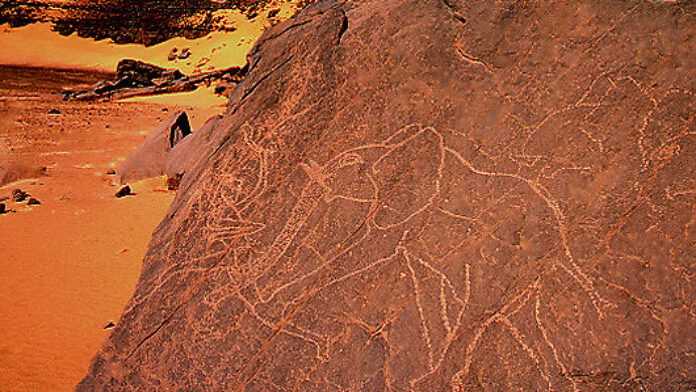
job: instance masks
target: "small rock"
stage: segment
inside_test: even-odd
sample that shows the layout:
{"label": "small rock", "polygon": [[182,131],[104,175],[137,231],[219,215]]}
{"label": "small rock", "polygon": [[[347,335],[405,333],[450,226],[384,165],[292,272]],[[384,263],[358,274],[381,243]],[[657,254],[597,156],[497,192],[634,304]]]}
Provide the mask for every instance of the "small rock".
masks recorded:
{"label": "small rock", "polygon": [[177,176],[168,177],[167,180],[167,189],[170,190],[178,190],[181,180],[182,175],[175,175]]}
{"label": "small rock", "polygon": [[108,175],[115,175],[116,173],[115,169],[110,169],[105,173]]}
{"label": "small rock", "polygon": [[17,202],[21,202],[25,200],[29,197],[28,193],[23,191],[20,189],[14,189],[12,192],[12,197],[13,201]]}
{"label": "small rock", "polygon": [[220,84],[216,86],[214,90],[214,93],[218,95],[223,95],[226,91],[228,87],[224,84]]}
{"label": "small rock", "polygon": [[104,326],[104,330],[107,330],[112,329],[116,326],[115,325],[114,323],[110,321],[111,322],[109,322]]}
{"label": "small rock", "polygon": [[5,214],[8,212],[5,204],[4,203],[0,203],[0,215]]}
{"label": "small rock", "polygon": [[132,191],[129,185],[127,185],[123,187],[115,194],[116,199],[117,198],[122,198],[126,196],[133,195]]}
{"label": "small rock", "polygon": [[168,59],[169,61],[173,61],[177,59],[177,48],[172,48],[168,55]]}
{"label": "small rock", "polygon": [[177,56],[178,59],[186,59],[190,57],[191,56],[191,52],[189,48],[184,48]]}
{"label": "small rock", "polygon": [[32,197],[28,200],[27,204],[30,205],[41,205],[41,202],[37,199]]}
{"label": "small rock", "polygon": [[50,109],[48,112],[48,114],[55,115],[60,115],[61,113],[60,111],[54,108],[55,109]]}
{"label": "small rock", "polygon": [[280,9],[273,9],[268,12],[268,18],[273,18],[277,16],[280,11]]}

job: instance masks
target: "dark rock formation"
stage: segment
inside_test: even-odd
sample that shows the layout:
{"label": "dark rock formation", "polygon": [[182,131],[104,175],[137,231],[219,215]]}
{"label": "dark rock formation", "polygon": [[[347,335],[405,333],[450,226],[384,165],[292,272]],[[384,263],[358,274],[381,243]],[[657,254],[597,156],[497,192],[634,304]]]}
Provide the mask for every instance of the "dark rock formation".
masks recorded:
{"label": "dark rock formation", "polygon": [[186,59],[190,57],[191,56],[191,52],[189,48],[184,48],[177,56],[178,59]]}
{"label": "dark rock formation", "polygon": [[268,0],[97,0],[65,1],[45,0],[3,0],[0,4],[0,24],[8,23],[14,27],[22,26],[39,21],[51,22],[54,29],[65,36],[75,33],[81,37],[90,37],[98,40],[109,38],[120,44],[135,43],[153,45],[175,37],[200,38],[213,31],[228,29],[226,18],[212,15],[214,11],[228,9],[238,10],[247,15],[257,15],[260,9],[266,7]]}
{"label": "dark rock formation", "polygon": [[225,117],[215,124],[196,163],[185,174],[173,205],[152,239],[135,294],[77,391],[195,390],[216,391],[688,391],[696,387],[696,285],[696,117],[696,22],[693,5],[642,1],[519,2],[407,0],[344,3],[316,2],[292,19],[268,29],[249,55],[250,72],[232,95]]}
{"label": "dark rock formation", "polygon": [[222,86],[235,85],[243,79],[246,68],[235,67],[187,76],[176,69],[167,69],[136,60],[125,59],[119,62],[117,67],[116,78],[115,82],[105,81],[100,81],[94,84],[91,89],[71,90],[66,90],[62,92],[64,100],[89,101],[102,101],[132,97],[164,94],[196,90],[202,84],[208,86],[213,82],[219,82]]}
{"label": "dark rock formation", "polygon": [[27,202],[27,204],[32,206],[37,205],[41,205],[41,202],[37,199],[33,197],[31,197]]}
{"label": "dark rock formation", "polygon": [[132,191],[129,185],[126,185],[122,187],[115,195],[116,198],[122,198],[128,196],[133,195]]}
{"label": "dark rock formation", "polygon": [[0,215],[6,214],[8,211],[6,205],[4,203],[0,203]]}
{"label": "dark rock formation", "polygon": [[191,133],[188,117],[185,112],[179,111],[172,114],[155,129],[151,132],[142,144],[132,152],[128,156],[124,162],[117,168],[116,175],[122,184],[123,183],[130,181],[159,176],[163,174],[169,153],[176,144]]}
{"label": "dark rock formation", "polygon": [[213,142],[216,128],[222,118],[221,116],[216,116],[207,121],[201,129],[182,140],[173,147],[167,156],[164,171],[168,178],[168,187],[171,189],[177,189],[181,179],[186,172],[195,165],[198,161],[206,156],[206,152],[211,151],[214,147]]}
{"label": "dark rock formation", "polygon": [[120,60],[117,65],[116,74],[117,85],[120,87],[143,87],[153,85],[152,79],[161,78],[167,70],[164,68],[133,59]]}
{"label": "dark rock formation", "polygon": [[17,188],[18,189],[13,189],[12,194],[12,200],[16,202],[22,202],[26,200],[30,195],[26,192],[22,190]]}

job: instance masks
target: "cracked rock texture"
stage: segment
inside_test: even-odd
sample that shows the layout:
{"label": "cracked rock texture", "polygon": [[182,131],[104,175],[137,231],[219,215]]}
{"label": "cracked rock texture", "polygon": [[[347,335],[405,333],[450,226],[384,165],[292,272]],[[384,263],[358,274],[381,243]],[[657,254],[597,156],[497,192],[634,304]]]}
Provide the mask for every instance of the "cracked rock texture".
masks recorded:
{"label": "cracked rock texture", "polygon": [[689,391],[696,387],[696,95],[696,23],[694,3],[659,3],[644,1],[484,1],[387,0],[368,2],[316,2],[291,19],[267,30],[249,55],[250,73],[231,96],[226,116],[202,130],[198,156],[183,178],[178,196],[153,238],[135,294],[77,390],[266,391]]}

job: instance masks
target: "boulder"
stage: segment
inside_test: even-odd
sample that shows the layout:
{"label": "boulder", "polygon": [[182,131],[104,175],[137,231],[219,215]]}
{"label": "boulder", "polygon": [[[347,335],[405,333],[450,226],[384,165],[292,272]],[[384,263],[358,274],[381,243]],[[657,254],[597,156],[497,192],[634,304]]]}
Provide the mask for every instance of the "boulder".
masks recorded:
{"label": "boulder", "polygon": [[206,158],[206,152],[212,151],[213,147],[211,143],[215,134],[216,125],[218,125],[223,116],[215,116],[208,120],[201,129],[184,138],[172,148],[167,157],[164,172],[168,178],[168,186],[170,190],[177,189],[184,174],[200,160]]}
{"label": "boulder", "polygon": [[142,87],[152,85],[152,79],[161,78],[163,74],[167,71],[165,68],[160,67],[137,60],[129,59],[125,59],[118,62],[116,73],[116,87]]}
{"label": "boulder", "polygon": [[169,212],[153,235],[135,293],[77,389],[81,391],[547,391],[692,391],[696,377],[696,284],[696,192],[696,66],[696,25],[693,4],[644,1],[597,1],[385,0],[313,3],[291,19],[267,29],[248,55],[249,72],[231,95],[227,112],[198,143],[201,157],[187,169]]}
{"label": "boulder", "polygon": [[179,111],[172,114],[147,136],[144,142],[128,155],[127,159],[116,169],[116,175],[120,182],[123,183],[130,181],[159,176],[163,174],[168,154],[177,143],[191,133],[188,117],[185,112]]}
{"label": "boulder", "polygon": [[133,195],[132,191],[129,185],[126,185],[119,189],[119,190],[115,195],[116,198],[123,198],[127,196]]}
{"label": "boulder", "polygon": [[22,202],[26,200],[30,195],[26,192],[18,188],[17,189],[13,189],[12,194],[12,200],[16,202]]}

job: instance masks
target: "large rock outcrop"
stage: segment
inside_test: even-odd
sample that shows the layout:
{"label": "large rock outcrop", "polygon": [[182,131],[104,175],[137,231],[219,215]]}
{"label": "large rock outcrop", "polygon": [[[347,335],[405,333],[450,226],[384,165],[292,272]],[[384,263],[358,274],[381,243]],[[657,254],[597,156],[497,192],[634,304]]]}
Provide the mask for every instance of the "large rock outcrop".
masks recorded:
{"label": "large rock outcrop", "polygon": [[116,170],[116,175],[121,183],[153,177],[159,176],[164,174],[169,154],[176,145],[181,141],[185,140],[187,136],[191,134],[191,129],[187,114],[181,110],[171,115],[156,127],[138,147],[129,154]]}
{"label": "large rock outcrop", "polygon": [[696,24],[694,5],[631,0],[565,2],[386,0],[382,1],[313,4],[288,21],[268,29],[249,55],[250,72],[231,96],[226,116],[208,128],[207,147],[184,177],[177,198],[153,238],[135,294],[77,390],[82,391],[218,391],[686,391],[696,387],[696,191]]}

